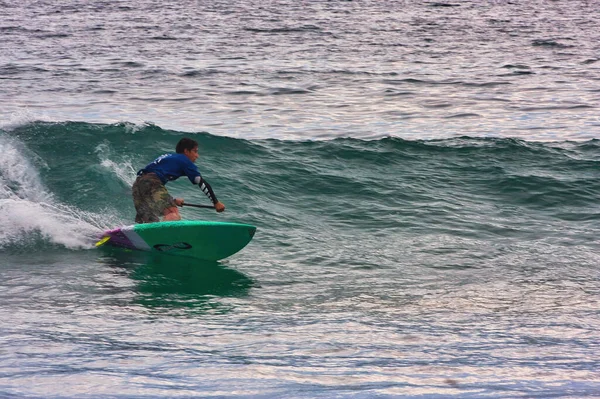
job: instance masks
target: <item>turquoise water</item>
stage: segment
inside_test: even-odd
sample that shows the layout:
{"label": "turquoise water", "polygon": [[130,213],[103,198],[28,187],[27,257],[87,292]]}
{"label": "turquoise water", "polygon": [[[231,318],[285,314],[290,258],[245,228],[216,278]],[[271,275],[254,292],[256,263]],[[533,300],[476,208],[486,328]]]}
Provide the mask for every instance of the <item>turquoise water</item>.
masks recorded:
{"label": "turquoise water", "polygon": [[[0,398],[497,398],[600,397],[600,325],[599,244],[600,149],[598,112],[599,44],[596,6],[589,2],[461,2],[294,1],[66,2],[7,0],[0,7],[0,313]],[[250,223],[259,228],[251,243],[239,253],[218,263],[92,247],[102,230],[134,222],[130,188],[137,170],[173,147],[185,135],[200,142],[198,167],[227,208],[225,212],[182,207],[183,218]],[[168,184],[171,193],[191,203],[207,204],[207,197],[184,178]]]}
{"label": "turquoise water", "polygon": [[[433,397],[594,396],[598,391],[598,225],[597,198],[600,192],[597,176],[600,148],[598,142],[530,143],[513,139],[463,138],[428,141],[338,139],[327,141],[242,140],[201,133],[184,133],[200,142],[199,168],[227,207],[227,212],[182,208],[184,218],[247,222],[259,227],[255,238],[243,251],[219,263],[204,263],[166,256],[154,257],[141,253],[92,249],[94,238],[106,227],[133,223],[134,213],[128,189],[138,167],[169,148],[183,133],[152,126],[104,125],[84,123],[31,123],[3,133],[0,139],[3,154],[1,214],[2,280],[1,300],[2,332],[2,391],[5,396],[50,397],[340,397]],[[199,204],[207,201],[200,190],[181,179],[168,185],[173,193]]]}

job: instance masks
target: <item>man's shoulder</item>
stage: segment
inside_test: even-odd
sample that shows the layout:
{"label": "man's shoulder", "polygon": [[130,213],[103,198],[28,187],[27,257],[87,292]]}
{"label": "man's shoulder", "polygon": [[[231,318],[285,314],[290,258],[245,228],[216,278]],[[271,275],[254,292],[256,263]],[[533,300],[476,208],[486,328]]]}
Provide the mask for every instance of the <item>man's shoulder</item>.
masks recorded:
{"label": "man's shoulder", "polygon": [[173,159],[181,163],[188,164],[193,164],[189,158],[183,154],[179,153],[175,153],[171,154],[173,157]]}
{"label": "man's shoulder", "polygon": [[185,162],[186,159],[187,161],[187,157],[185,157],[185,155],[177,153],[167,153],[160,156],[155,160],[159,162],[165,160],[179,162]]}
{"label": "man's shoulder", "polygon": [[160,163],[162,160],[170,158],[173,154],[171,153],[166,153],[157,157],[153,162],[154,163]]}

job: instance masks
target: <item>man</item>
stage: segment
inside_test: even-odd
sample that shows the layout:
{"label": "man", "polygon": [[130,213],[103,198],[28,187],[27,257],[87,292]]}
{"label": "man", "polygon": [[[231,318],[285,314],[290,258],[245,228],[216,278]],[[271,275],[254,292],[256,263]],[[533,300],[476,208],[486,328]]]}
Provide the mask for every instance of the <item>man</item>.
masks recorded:
{"label": "man", "polygon": [[187,176],[193,184],[197,184],[212,202],[217,212],[224,212],[225,206],[216,197],[210,185],[202,177],[194,163],[199,156],[198,151],[198,143],[194,140],[187,138],[181,138],[176,147],[176,153],[162,155],[149,164],[138,172],[138,176],[132,188],[133,199],[136,210],[135,223],[147,223],[160,221],[159,217],[163,215],[163,221],[171,221],[182,220],[177,207],[185,204],[182,198],[173,198],[168,192],[165,185],[168,181],[172,181],[182,176]]}

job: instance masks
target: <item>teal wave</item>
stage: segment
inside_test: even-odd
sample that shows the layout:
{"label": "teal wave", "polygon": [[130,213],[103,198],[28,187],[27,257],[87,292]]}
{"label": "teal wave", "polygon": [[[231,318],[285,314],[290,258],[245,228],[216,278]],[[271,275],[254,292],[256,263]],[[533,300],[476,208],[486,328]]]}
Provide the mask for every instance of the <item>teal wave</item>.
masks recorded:
{"label": "teal wave", "polygon": [[[322,227],[350,234],[359,228],[363,231],[397,230],[419,234],[434,229],[469,235],[510,235],[512,231],[529,231],[523,219],[553,223],[558,220],[594,222],[597,217],[595,208],[600,191],[597,172],[600,161],[600,141],[538,143],[513,139],[464,137],[444,140],[412,141],[395,138],[384,138],[377,140],[339,139],[324,141],[247,140],[213,135],[207,132],[179,132],[152,125],[35,122],[0,132],[0,138],[17,155],[14,160],[0,164],[0,176],[3,188],[0,197],[5,213],[10,213],[11,200],[45,204],[45,196],[60,206],[99,229],[110,223],[132,223],[134,215],[129,189],[137,170],[160,154],[171,151],[183,135],[198,140],[200,147],[199,168],[229,210],[222,215],[188,210],[183,211],[186,219],[215,218],[252,223],[275,234],[295,229]],[[202,193],[184,178],[168,185],[172,194],[200,204],[207,201]],[[20,189],[35,180],[37,196]],[[20,159],[30,174],[15,173]]]}

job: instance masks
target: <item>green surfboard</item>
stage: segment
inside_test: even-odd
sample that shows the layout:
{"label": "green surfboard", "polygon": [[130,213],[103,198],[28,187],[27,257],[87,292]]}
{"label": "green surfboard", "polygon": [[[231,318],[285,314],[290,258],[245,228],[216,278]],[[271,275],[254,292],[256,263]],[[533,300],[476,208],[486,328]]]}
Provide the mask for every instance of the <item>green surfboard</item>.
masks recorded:
{"label": "green surfboard", "polygon": [[250,242],[256,231],[256,227],[252,225],[226,222],[200,221],[174,221],[131,225],[118,228],[104,232],[96,246],[105,245],[124,248],[145,251],[157,252],[212,261],[221,260],[238,252]]}

